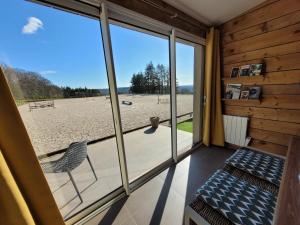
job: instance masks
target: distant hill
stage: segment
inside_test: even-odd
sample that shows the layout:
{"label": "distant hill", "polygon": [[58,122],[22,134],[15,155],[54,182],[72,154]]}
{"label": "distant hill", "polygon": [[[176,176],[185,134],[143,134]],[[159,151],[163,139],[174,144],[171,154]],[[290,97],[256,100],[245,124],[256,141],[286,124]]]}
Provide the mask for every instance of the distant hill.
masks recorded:
{"label": "distant hill", "polygon": [[[128,94],[130,89],[130,87],[121,87],[117,88],[119,94]],[[109,90],[108,88],[106,89],[100,89],[100,91],[102,94],[103,95],[109,95]]]}
{"label": "distant hill", "polygon": [[13,95],[16,100],[35,100],[44,99],[67,98],[76,98],[85,97],[102,96],[100,89],[92,89],[84,87],[71,88],[67,86],[65,87],[59,87],[37,73],[9,67],[4,65],[0,65],[8,82]]}
{"label": "distant hill", "polygon": [[193,93],[193,88],[194,90],[193,85],[180,85],[182,86],[178,86],[177,89],[179,93],[183,93],[184,94],[189,93]]}
{"label": "distant hill", "polygon": [[55,85],[48,80],[37,73],[13,68],[4,65],[0,65],[8,82],[11,90],[15,99],[40,99],[55,98],[59,98],[63,97],[63,94],[61,88]]}

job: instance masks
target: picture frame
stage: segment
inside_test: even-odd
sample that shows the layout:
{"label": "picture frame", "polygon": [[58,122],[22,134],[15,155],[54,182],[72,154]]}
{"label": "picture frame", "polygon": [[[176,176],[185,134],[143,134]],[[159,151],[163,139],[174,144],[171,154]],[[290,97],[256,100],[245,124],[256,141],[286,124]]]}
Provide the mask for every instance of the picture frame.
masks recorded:
{"label": "picture frame", "polygon": [[227,84],[225,94],[225,98],[228,99],[239,99],[240,97],[241,86],[243,85],[240,84]]}
{"label": "picture frame", "polygon": [[251,86],[253,87],[249,87],[249,99],[260,99],[261,93],[262,91],[261,86]]}
{"label": "picture frame", "polygon": [[240,99],[245,100],[249,99],[249,90],[245,91],[241,91]]}
{"label": "picture frame", "polygon": [[231,71],[230,78],[237,78],[239,76],[240,68],[238,67],[233,67]]}
{"label": "picture frame", "polygon": [[249,87],[247,86],[243,86],[241,90],[240,99],[247,100],[245,99],[249,99],[249,92],[250,94]]}
{"label": "picture frame", "polygon": [[250,65],[244,65],[240,67],[239,77],[240,76],[241,77],[249,76],[250,69]]}
{"label": "picture frame", "polygon": [[264,67],[265,67],[264,63],[260,63],[256,64],[252,64],[250,65],[249,76],[258,76],[263,74],[264,72]]}

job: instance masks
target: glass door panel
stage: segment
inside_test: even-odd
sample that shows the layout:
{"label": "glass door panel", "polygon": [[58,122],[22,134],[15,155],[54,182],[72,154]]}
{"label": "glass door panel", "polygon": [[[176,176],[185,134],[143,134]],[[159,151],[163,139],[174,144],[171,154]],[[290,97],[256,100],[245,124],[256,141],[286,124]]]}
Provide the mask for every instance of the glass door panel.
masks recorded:
{"label": "glass door panel", "polygon": [[101,33],[98,21],[46,7],[24,1],[13,0],[2,2],[2,7],[6,9],[0,15],[1,34],[0,51],[0,62],[16,102],[18,108],[37,155],[41,163],[47,180],[61,213],[65,219],[69,218],[114,190],[122,186],[113,119],[104,58],[101,40]]}
{"label": "glass door panel", "polygon": [[110,27],[117,85],[122,123],[129,180],[132,181],[167,160],[171,158],[170,94],[169,57],[169,45],[168,38],[163,38],[125,28],[111,24]]}
{"label": "glass door panel", "polygon": [[193,144],[193,109],[194,87],[194,47],[192,46],[176,42],[176,83],[177,117],[177,149],[178,155],[185,152],[191,148]]}

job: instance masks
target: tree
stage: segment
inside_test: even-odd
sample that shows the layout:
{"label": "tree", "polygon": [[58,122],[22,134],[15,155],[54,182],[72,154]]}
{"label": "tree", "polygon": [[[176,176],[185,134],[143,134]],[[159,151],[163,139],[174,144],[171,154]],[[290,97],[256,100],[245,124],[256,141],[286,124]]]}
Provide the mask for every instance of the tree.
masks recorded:
{"label": "tree", "polygon": [[145,80],[144,76],[142,72],[137,73],[139,74],[133,74],[132,78],[131,79],[131,83],[130,92],[132,93],[136,93],[140,94],[145,93]]}
{"label": "tree", "polygon": [[146,65],[144,76],[145,80],[146,93],[151,94],[155,94],[159,87],[159,80],[154,66],[152,62],[150,62],[150,63]]}
{"label": "tree", "polygon": [[133,74],[131,79],[131,83],[130,92],[134,93],[138,93],[143,94],[141,93],[154,94],[166,94],[170,93],[170,83],[169,68],[165,66],[162,64],[157,64],[155,68],[152,62],[151,62],[147,64],[145,68],[144,73],[140,72],[137,74]]}
{"label": "tree", "polygon": [[158,64],[156,67],[156,73],[158,77],[159,81],[159,93],[161,94],[165,94],[170,93],[170,84],[169,73],[169,69],[162,64]]}

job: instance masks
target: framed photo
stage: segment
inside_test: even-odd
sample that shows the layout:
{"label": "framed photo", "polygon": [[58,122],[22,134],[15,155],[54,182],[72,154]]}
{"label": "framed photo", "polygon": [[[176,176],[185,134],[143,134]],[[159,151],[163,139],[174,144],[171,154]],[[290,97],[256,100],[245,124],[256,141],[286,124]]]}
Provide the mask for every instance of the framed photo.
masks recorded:
{"label": "framed photo", "polygon": [[239,67],[233,67],[231,73],[230,77],[233,78],[234,78],[238,77],[240,69]]}
{"label": "framed photo", "polygon": [[245,86],[243,86],[241,90],[240,99],[248,99],[249,97],[249,87]]}
{"label": "framed photo", "polygon": [[227,99],[239,99],[240,95],[241,88],[241,84],[227,84],[226,88],[225,97]]}
{"label": "framed photo", "polygon": [[249,75],[252,76],[258,76],[263,74],[264,66],[264,64],[262,63],[258,63],[260,64],[251,64],[250,66],[250,70]]}
{"label": "framed photo", "polygon": [[259,86],[251,86],[253,87],[249,87],[249,99],[260,99],[261,93],[261,87]]}
{"label": "framed photo", "polygon": [[250,69],[250,65],[245,65],[240,67],[240,71],[239,76],[242,77],[249,76]]}

